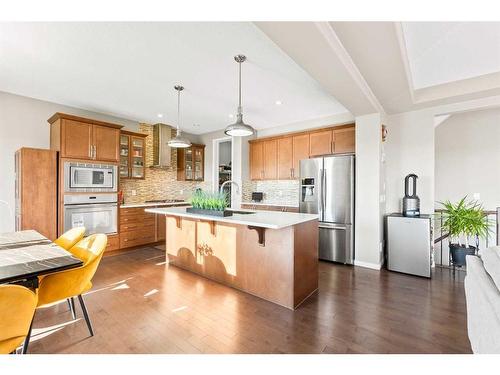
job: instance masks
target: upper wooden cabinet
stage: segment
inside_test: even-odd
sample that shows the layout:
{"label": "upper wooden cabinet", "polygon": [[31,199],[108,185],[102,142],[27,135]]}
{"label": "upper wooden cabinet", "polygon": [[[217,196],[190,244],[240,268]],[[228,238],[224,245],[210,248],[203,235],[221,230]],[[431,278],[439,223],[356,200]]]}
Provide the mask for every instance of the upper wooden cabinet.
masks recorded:
{"label": "upper wooden cabinet", "polygon": [[119,162],[119,149],[120,129],[123,126],[104,122],[61,113],[55,113],[48,121],[50,125],[50,139],[51,149],[55,150],[60,152],[60,157],[65,158],[111,162]]}
{"label": "upper wooden cabinet", "polygon": [[293,179],[293,137],[285,137],[277,140],[278,144],[278,150],[277,154],[278,164],[278,179],[282,180],[287,179]]}
{"label": "upper wooden cabinet", "polygon": [[130,132],[122,130],[120,136],[120,178],[145,179],[145,166],[146,146],[145,142],[146,134]]}
{"label": "upper wooden cabinet", "polygon": [[182,181],[204,181],[204,151],[205,145],[199,144],[192,144],[192,146],[188,148],[177,148],[177,180]]}
{"label": "upper wooden cabinet", "polygon": [[334,153],[355,153],[355,127],[350,127],[336,130],[333,130],[334,138]]}
{"label": "upper wooden cabinet", "polygon": [[256,139],[249,141],[250,145],[250,178],[253,180],[277,180],[295,179],[299,178],[300,164],[300,160],[307,159],[313,157],[342,153],[351,153],[355,151],[355,129],[354,125],[346,125],[344,126],[334,127],[312,131],[260,139]]}
{"label": "upper wooden cabinet", "polygon": [[263,142],[256,142],[254,143],[250,143],[250,178],[253,180],[260,180],[264,179],[264,175],[263,152]]}
{"label": "upper wooden cabinet", "polygon": [[292,178],[299,178],[300,160],[309,158],[310,138],[308,133],[304,134],[298,135],[293,136],[293,163]]}
{"label": "upper wooden cabinet", "polygon": [[310,146],[309,157],[319,156],[324,155],[328,155],[333,153],[333,132],[330,128],[329,130],[312,132],[310,134]]}

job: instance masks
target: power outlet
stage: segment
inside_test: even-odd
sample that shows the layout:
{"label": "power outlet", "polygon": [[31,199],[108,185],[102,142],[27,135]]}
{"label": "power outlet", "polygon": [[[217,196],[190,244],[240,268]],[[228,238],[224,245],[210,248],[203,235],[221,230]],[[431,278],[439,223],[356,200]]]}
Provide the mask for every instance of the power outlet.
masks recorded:
{"label": "power outlet", "polygon": [[135,190],[131,190],[131,194],[132,196],[136,196],[137,195],[137,191]]}

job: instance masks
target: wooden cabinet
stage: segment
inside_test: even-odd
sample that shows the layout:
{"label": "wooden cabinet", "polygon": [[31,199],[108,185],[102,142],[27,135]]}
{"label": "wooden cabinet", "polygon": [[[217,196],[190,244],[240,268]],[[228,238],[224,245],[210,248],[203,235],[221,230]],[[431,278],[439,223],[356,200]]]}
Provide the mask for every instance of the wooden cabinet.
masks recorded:
{"label": "wooden cabinet", "polygon": [[293,179],[293,137],[287,137],[278,139],[278,151],[277,155],[278,161],[278,179],[282,180],[289,179]]}
{"label": "wooden cabinet", "polygon": [[51,149],[60,152],[60,157],[65,158],[111,162],[119,162],[119,147],[120,131],[121,125],[114,124],[61,113],[55,113],[48,121],[50,125],[50,139]]}
{"label": "wooden cabinet", "polygon": [[182,181],[204,181],[204,153],[205,145],[197,144],[192,144],[192,146],[188,148],[177,148],[177,180]]}
{"label": "wooden cabinet", "polygon": [[145,179],[145,163],[146,147],[145,140],[146,134],[130,132],[131,131],[121,131],[120,138],[120,178]]}
{"label": "wooden cabinet", "polygon": [[[54,241],[57,237],[57,153],[52,150],[28,148],[22,148],[15,152],[15,227],[16,231],[26,230],[31,229],[36,230],[49,239]],[[7,216],[1,218],[7,220]]]}
{"label": "wooden cabinet", "polygon": [[125,248],[143,245],[155,242],[156,240],[156,215],[151,213],[146,213],[144,207],[138,207],[134,208],[124,208],[120,209],[120,224],[119,228],[120,248]]}
{"label": "wooden cabinet", "polygon": [[303,134],[299,135],[293,136],[293,163],[292,178],[299,178],[300,160],[309,158],[309,154],[310,140],[309,134]]}
{"label": "wooden cabinet", "polygon": [[334,135],[334,153],[355,153],[355,130],[354,126],[349,128],[345,128],[336,130],[333,131]]}
{"label": "wooden cabinet", "polygon": [[120,133],[119,129],[113,128],[106,126],[97,125],[93,125],[93,134],[94,156],[95,160],[103,161],[118,162],[119,160],[119,137]]}
{"label": "wooden cabinet", "polygon": [[64,119],[61,125],[62,136],[61,153],[61,157],[83,159],[91,159],[93,155],[93,139],[92,134],[93,126],[92,124],[78,121]]}
{"label": "wooden cabinet", "polygon": [[120,248],[119,237],[119,235],[107,235],[108,240],[107,243],[105,251],[107,252],[117,250]]}
{"label": "wooden cabinet", "polygon": [[156,214],[156,241],[164,241],[166,238],[166,215]]}
{"label": "wooden cabinet", "polygon": [[250,144],[250,176],[252,180],[262,180],[264,176],[263,175],[264,171],[263,156],[263,142],[254,142]]}
{"label": "wooden cabinet", "polygon": [[329,129],[330,130],[310,132],[310,144],[309,157],[319,156],[324,155],[328,155],[333,153],[333,130]]}
{"label": "wooden cabinet", "polygon": [[277,140],[271,140],[263,142],[263,157],[262,155],[263,163],[263,178],[267,180],[273,180],[277,179],[277,167],[278,151],[278,147]]}
{"label": "wooden cabinet", "polygon": [[352,124],[335,127],[274,137],[253,140],[249,141],[250,145],[250,155],[249,159],[250,175],[251,180],[258,180],[275,179],[282,180],[299,178],[300,164],[300,160],[307,159],[313,157],[342,153],[351,153],[355,152],[355,126]]}

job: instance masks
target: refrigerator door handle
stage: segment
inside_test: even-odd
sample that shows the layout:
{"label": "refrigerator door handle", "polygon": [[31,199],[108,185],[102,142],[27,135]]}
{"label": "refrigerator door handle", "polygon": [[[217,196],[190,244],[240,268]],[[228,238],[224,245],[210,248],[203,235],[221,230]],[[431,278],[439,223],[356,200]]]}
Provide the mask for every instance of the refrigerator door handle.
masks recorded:
{"label": "refrigerator door handle", "polygon": [[338,224],[324,223],[320,222],[318,225],[319,228],[330,229],[346,230],[347,228],[347,226],[342,224]]}
{"label": "refrigerator door handle", "polygon": [[322,211],[325,212],[326,210],[326,193],[327,189],[326,182],[326,169],[323,169],[322,172]]}

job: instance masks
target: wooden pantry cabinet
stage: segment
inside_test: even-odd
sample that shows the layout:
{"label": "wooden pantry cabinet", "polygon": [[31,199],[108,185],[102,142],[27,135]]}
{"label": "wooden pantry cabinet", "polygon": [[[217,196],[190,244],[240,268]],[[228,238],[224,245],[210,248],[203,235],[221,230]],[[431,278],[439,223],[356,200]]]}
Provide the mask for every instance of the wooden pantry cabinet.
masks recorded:
{"label": "wooden pantry cabinet", "polygon": [[344,153],[351,153],[355,152],[355,129],[354,124],[351,124],[304,132],[290,134],[274,137],[250,140],[250,155],[249,159],[250,169],[250,178],[253,180],[276,180],[297,179],[299,176],[300,160],[320,156]]}
{"label": "wooden pantry cabinet", "polygon": [[55,113],[48,121],[50,125],[50,148],[60,152],[60,158],[113,162],[119,162],[119,147],[120,131],[121,125],[114,124],[62,113]]}

